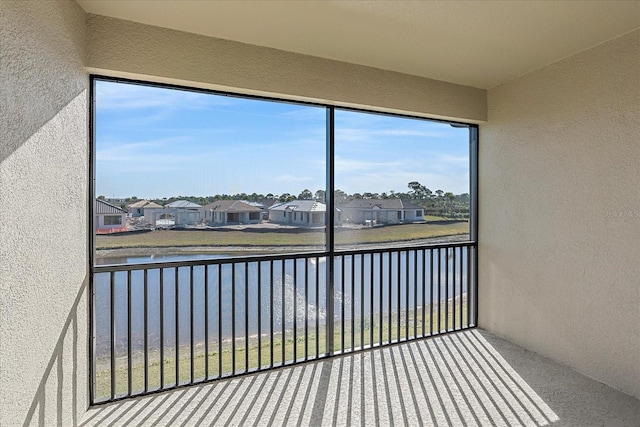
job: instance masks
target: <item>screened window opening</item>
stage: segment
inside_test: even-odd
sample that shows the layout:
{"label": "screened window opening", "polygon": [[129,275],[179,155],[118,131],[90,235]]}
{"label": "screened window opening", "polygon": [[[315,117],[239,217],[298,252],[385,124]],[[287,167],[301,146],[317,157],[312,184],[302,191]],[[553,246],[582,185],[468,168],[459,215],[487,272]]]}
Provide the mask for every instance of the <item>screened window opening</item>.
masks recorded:
{"label": "screened window opening", "polygon": [[95,199],[91,243],[91,403],[98,404],[136,396],[469,328],[477,324],[475,195],[477,127],[312,104],[96,77],[92,77],[92,187]]}

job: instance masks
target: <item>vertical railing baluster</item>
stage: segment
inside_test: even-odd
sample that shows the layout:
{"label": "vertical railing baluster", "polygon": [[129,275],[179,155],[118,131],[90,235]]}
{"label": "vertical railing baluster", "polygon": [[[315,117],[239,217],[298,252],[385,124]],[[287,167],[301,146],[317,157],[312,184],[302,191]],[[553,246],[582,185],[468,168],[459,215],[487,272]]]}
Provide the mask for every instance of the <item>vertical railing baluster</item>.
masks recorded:
{"label": "vertical railing baluster", "polygon": [[442,248],[437,248],[438,267],[437,271],[438,277],[437,289],[438,295],[438,301],[437,322],[438,328],[437,332],[440,333],[441,329],[441,303],[442,283],[441,279],[442,269],[442,263],[441,258]]}
{"label": "vertical railing baluster", "polygon": [[204,351],[205,355],[204,362],[204,379],[205,381],[209,379],[209,295],[208,291],[209,285],[209,265],[204,265]]}
{"label": "vertical railing baluster", "polygon": [[426,310],[426,276],[427,272],[426,267],[426,250],[422,249],[422,281],[421,285],[422,293],[422,305],[421,312],[422,310],[421,335],[423,338],[426,334],[426,330],[425,332],[426,326],[425,322]]}
{"label": "vertical railing baluster", "polygon": [[402,284],[401,275],[402,271],[401,264],[401,252],[400,249],[397,253],[397,315],[396,313],[397,321],[397,331],[396,338],[397,342],[401,342],[401,298]]}
{"label": "vertical railing baluster", "polygon": [[[326,312],[325,318],[326,350],[327,355],[330,356],[334,355],[335,349],[335,305],[336,301],[335,288],[335,264],[336,256],[330,255],[325,258],[326,269],[325,276],[327,285],[326,288],[325,302]],[[330,227],[333,228],[332,224]]]}
{"label": "vertical railing baluster", "polygon": [[351,264],[351,285],[350,300],[349,298],[350,304],[350,311],[351,317],[350,321],[351,335],[351,351],[353,352],[355,348],[354,346],[355,344],[355,311],[354,313],[355,305],[355,256],[350,254]]}
{"label": "vertical railing baluster", "polygon": [[452,306],[452,329],[456,331],[456,303],[455,305],[456,297],[456,247],[452,247],[452,296],[451,298],[452,300],[451,304]]}
{"label": "vertical railing baluster", "polygon": [[219,263],[218,268],[218,308],[217,306],[218,314],[218,378],[221,378],[223,374],[222,370],[223,366],[223,352],[222,333],[223,327],[222,314],[222,277],[223,279],[222,271],[223,265]]}
{"label": "vertical railing baluster", "polygon": [[127,294],[127,369],[127,396],[131,396],[132,394],[132,330],[131,326],[132,322],[132,305],[131,298],[132,294],[131,287],[131,270],[127,270],[127,280],[126,284]]}
{"label": "vertical railing baluster", "polygon": [[414,259],[414,269],[413,282],[414,286],[413,299],[414,303],[413,312],[413,337],[416,338],[418,337],[417,328],[418,306],[417,304],[418,302],[418,298],[417,294],[418,290],[418,249],[413,251]]}
{"label": "vertical railing baluster", "polygon": [[319,322],[320,310],[319,287],[320,287],[319,282],[320,258],[316,256],[315,258],[316,262],[315,275],[315,302],[316,306],[315,325],[315,341],[316,353],[315,358],[317,359],[320,353],[319,351],[320,331]]}
{"label": "vertical railing baluster", "polygon": [[245,282],[244,293],[245,297],[244,299],[245,329],[245,372],[249,372],[249,267],[248,262],[244,262],[245,270]]}
{"label": "vertical railing baluster", "polygon": [[460,248],[459,265],[459,318],[460,329],[464,328],[463,307],[463,294],[464,272],[463,266],[464,256],[464,252],[466,248],[461,246]]}
{"label": "vertical railing baluster", "polygon": [[361,310],[360,315],[360,348],[364,350],[365,344],[364,340],[365,334],[365,327],[364,329],[365,321],[365,313],[364,308],[365,304],[364,297],[364,273],[365,269],[364,265],[364,254],[360,254],[360,306]]}
{"label": "vertical railing baluster", "polygon": [[143,324],[144,336],[143,342],[144,348],[144,393],[148,392],[149,386],[149,359],[148,336],[148,269],[144,268],[144,274],[143,284],[144,288],[143,290],[144,296]]}
{"label": "vertical railing baluster", "polygon": [[471,279],[471,247],[467,247],[467,270],[466,274],[467,294],[467,323],[466,321],[467,328],[471,323],[471,307],[472,303],[471,296],[471,284],[472,286]]}
{"label": "vertical railing baluster", "polygon": [[274,304],[274,262],[272,259],[270,262],[270,361],[269,366],[272,367],[274,366]]}
{"label": "vertical railing baluster", "polygon": [[258,312],[257,323],[258,336],[257,338],[258,342],[257,359],[257,366],[259,370],[262,366],[262,278],[261,269],[262,263],[260,260],[257,264],[257,282],[258,286],[257,297],[257,314]]}
{"label": "vertical railing baluster", "polygon": [[374,291],[375,293],[374,286],[374,254],[369,254],[370,264],[370,276],[369,274],[370,282],[370,323],[369,340],[370,338],[369,344],[372,349],[374,342]]}
{"label": "vertical railing baluster", "polygon": [[90,373],[91,377],[89,403],[92,404],[96,402],[97,394],[97,386],[96,382],[97,372],[97,326],[98,328],[96,310],[97,306],[96,299],[96,275],[91,271],[89,291],[90,289],[90,298],[89,315],[91,343],[89,348],[90,366]]}
{"label": "vertical railing baluster", "polygon": [[294,364],[298,359],[297,346],[297,319],[298,315],[297,310],[297,265],[298,259],[294,258],[293,261],[293,360]]}
{"label": "vertical railing baluster", "polygon": [[175,269],[175,329],[175,386],[179,385],[180,359],[179,354],[180,344],[179,321],[179,269],[177,266]]}
{"label": "vertical railing baluster", "polygon": [[195,363],[194,352],[195,351],[194,346],[194,267],[190,265],[189,271],[190,283],[189,287],[190,291],[190,383],[193,384],[195,371],[194,368]]}
{"label": "vertical railing baluster", "polygon": [[286,261],[281,259],[281,307],[282,311],[281,318],[281,326],[282,332],[281,338],[282,346],[281,351],[282,355],[281,362],[281,366],[285,366],[286,354],[286,329],[285,331],[286,323],[286,271],[285,273]]}
{"label": "vertical railing baluster", "polygon": [[304,360],[306,361],[308,360],[309,344],[309,284],[309,258],[304,257],[304,262],[305,292],[305,330],[305,337]]}
{"label": "vertical railing baluster", "polygon": [[380,311],[379,315],[380,319],[379,326],[379,341],[378,345],[382,345],[383,339],[384,317],[384,305],[383,300],[384,290],[383,281],[384,277],[383,266],[383,254],[382,252],[378,254],[379,261],[378,265],[379,269],[379,307]]}
{"label": "vertical railing baluster", "polygon": [[430,335],[433,335],[433,331],[434,321],[433,317],[434,301],[434,249],[429,249],[430,255],[430,323]]}
{"label": "vertical railing baluster", "polygon": [[445,249],[446,258],[444,259],[445,265],[445,332],[449,331],[449,288],[450,284],[449,277],[449,249]]}
{"label": "vertical railing baluster", "polygon": [[231,265],[231,283],[232,287],[231,292],[231,321],[232,331],[231,335],[232,345],[232,349],[231,353],[232,359],[232,367],[231,374],[235,376],[236,368],[236,303],[235,299],[236,293],[236,263],[232,262]]}
{"label": "vertical railing baluster", "polygon": [[388,343],[392,343],[392,329],[393,331],[392,322],[392,296],[393,288],[392,283],[393,285],[392,264],[393,253],[391,250],[388,255],[388,279],[389,285],[388,312],[389,310],[388,317]]}
{"label": "vertical railing baluster", "polygon": [[165,362],[164,357],[164,319],[165,321],[164,312],[164,268],[160,268],[159,271],[159,290],[160,294],[159,297],[160,313],[159,328],[160,350],[160,388],[161,390],[165,388],[164,369]]}
{"label": "vertical railing baluster", "polygon": [[115,295],[115,272],[110,272],[110,337],[111,341],[110,358],[110,391],[111,399],[114,399],[116,395],[116,346],[117,340],[116,336]]}
{"label": "vertical railing baluster", "polygon": [[343,354],[345,350],[345,277],[346,257],[344,256],[339,257],[341,264],[341,296],[340,300],[341,324],[341,346],[340,350]]}
{"label": "vertical railing baluster", "polygon": [[410,257],[410,252],[414,251],[405,251],[405,297],[405,339],[408,340],[409,338],[409,330],[410,320],[409,316],[410,312],[410,263],[409,261]]}
{"label": "vertical railing baluster", "polygon": [[473,297],[474,305],[474,310],[473,314],[474,320],[474,326],[478,326],[478,314],[479,316],[478,307],[479,302],[478,295],[478,285],[479,287],[478,280],[478,255],[477,251],[478,251],[477,243],[475,243],[473,247],[473,258],[472,262],[473,269],[472,273],[473,291],[474,299]]}

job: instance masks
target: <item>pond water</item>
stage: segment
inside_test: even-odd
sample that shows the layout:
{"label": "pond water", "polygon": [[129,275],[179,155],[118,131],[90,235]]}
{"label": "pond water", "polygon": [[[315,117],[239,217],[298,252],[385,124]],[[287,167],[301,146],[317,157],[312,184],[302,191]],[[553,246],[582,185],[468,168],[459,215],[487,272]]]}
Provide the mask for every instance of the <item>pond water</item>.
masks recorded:
{"label": "pond water", "polygon": [[[316,323],[324,326],[327,309],[326,258],[303,258],[298,260],[251,262],[219,265],[156,269],[147,270],[146,300],[147,314],[147,336],[149,348],[158,348],[160,343],[160,324],[163,323],[165,348],[188,344],[191,339],[191,322],[196,343],[232,338],[235,318],[235,334],[236,338],[269,333],[272,319],[274,332],[288,330],[304,328],[306,320],[310,331],[315,331]],[[467,254],[466,247],[446,250],[397,252],[335,257],[334,288],[334,313],[336,322],[340,322],[344,311],[344,319],[359,321],[363,314],[365,320],[373,314],[412,310],[439,300],[443,301],[467,292]],[[130,319],[133,351],[142,351],[144,344],[145,275],[143,271],[114,273],[115,342],[117,354],[125,354],[127,347],[127,327]],[[98,356],[108,354],[111,347],[111,290],[109,273],[99,273],[94,278],[95,304],[96,352]],[[215,258],[210,254],[190,254],[112,259],[101,259],[103,263],[136,263],[182,261]],[[205,335],[205,322],[208,327],[208,339]],[[216,258],[229,258],[219,254]],[[433,255],[433,274],[431,267]]]}

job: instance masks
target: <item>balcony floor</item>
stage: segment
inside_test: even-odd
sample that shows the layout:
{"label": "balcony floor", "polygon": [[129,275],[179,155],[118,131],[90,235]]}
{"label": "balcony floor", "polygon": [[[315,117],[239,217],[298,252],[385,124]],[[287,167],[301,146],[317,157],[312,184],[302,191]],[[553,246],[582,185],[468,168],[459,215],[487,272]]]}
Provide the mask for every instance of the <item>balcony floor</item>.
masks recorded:
{"label": "balcony floor", "polygon": [[191,387],[90,408],[80,426],[105,425],[314,425],[444,425],[615,426],[640,426],[640,401],[489,333],[477,329],[358,353]]}

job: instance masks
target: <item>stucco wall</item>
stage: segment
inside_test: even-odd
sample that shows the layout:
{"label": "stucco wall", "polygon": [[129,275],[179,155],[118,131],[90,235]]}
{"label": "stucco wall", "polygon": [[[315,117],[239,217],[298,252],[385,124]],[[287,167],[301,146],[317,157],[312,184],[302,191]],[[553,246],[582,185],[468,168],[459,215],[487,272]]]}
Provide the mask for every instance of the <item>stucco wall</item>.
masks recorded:
{"label": "stucco wall", "polygon": [[587,375],[640,398],[640,31],[635,31],[495,88],[488,92],[488,123],[480,127],[480,213],[479,234],[480,326],[528,348],[566,364]]}
{"label": "stucco wall", "polygon": [[357,65],[208,37],[95,15],[88,15],[88,50],[87,65],[90,71],[116,76],[149,79],[153,81],[189,85],[206,88],[239,91],[249,94],[278,95],[293,99],[324,102],[335,105],[358,107],[365,106],[391,112],[407,112],[433,117],[480,122],[486,120],[486,91],[474,88]]}
{"label": "stucco wall", "polygon": [[85,14],[74,1],[32,2],[1,0],[0,5],[0,95],[1,125],[0,162],[0,426],[36,425],[72,425],[87,408],[87,202],[88,171],[87,152],[87,96],[88,78],[83,66],[85,30]]}

